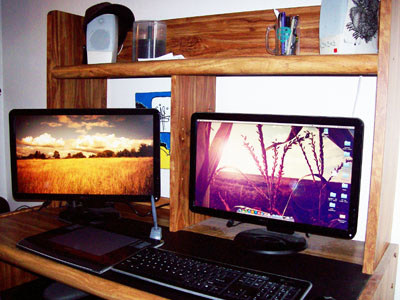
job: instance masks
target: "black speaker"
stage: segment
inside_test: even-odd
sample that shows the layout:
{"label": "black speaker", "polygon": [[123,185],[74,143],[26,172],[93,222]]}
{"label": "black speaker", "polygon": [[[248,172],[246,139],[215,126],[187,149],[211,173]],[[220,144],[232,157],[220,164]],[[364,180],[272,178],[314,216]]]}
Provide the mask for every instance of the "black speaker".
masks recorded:
{"label": "black speaker", "polygon": [[10,208],[8,203],[4,198],[0,197],[0,213],[5,213],[10,211]]}

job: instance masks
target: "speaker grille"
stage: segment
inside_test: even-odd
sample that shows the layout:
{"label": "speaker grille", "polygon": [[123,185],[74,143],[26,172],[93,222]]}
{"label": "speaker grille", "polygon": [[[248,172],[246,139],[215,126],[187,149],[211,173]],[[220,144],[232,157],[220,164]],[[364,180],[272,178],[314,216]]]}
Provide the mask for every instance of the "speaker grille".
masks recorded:
{"label": "speaker grille", "polygon": [[110,46],[110,35],[108,31],[101,29],[97,29],[99,30],[94,31],[90,38],[90,42],[92,47],[93,47],[93,50],[105,50],[109,48]]}

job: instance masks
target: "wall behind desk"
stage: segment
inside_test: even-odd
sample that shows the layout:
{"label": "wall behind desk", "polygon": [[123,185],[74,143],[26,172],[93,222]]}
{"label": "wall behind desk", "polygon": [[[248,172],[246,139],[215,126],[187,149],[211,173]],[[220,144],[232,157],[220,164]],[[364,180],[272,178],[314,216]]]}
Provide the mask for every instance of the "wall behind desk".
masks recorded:
{"label": "wall behind desk", "polygon": [[[3,59],[2,34],[0,34],[0,90],[1,88],[0,97],[0,135],[0,141],[4,141],[5,138],[4,135],[5,132],[3,124],[4,118],[4,103],[3,92],[4,88],[3,83]],[[0,174],[5,174],[0,176],[0,197],[6,197],[7,193],[5,175],[6,171],[5,160],[5,143],[0,142],[0,153],[4,153],[0,157]],[[0,1],[0,32],[2,32],[2,26],[1,17],[2,13],[1,0]]]}

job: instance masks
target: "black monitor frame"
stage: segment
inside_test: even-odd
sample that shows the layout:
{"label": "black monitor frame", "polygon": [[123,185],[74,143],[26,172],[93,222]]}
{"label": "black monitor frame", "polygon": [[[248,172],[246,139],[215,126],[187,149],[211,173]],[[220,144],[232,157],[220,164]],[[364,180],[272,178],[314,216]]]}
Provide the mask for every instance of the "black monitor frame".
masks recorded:
{"label": "black monitor frame", "polygon": [[[25,202],[32,201],[76,201],[80,203],[113,202],[132,202],[143,201],[150,202],[152,196],[156,202],[160,197],[160,133],[159,112],[155,109],[102,109],[15,109],[9,112],[10,142],[11,166],[12,189],[13,195],[16,201],[21,201]],[[16,131],[15,124],[16,118],[26,116],[33,116],[36,115],[115,115],[119,116],[130,115],[148,115],[153,117],[153,175],[153,190],[152,195],[126,195],[84,194],[60,194],[24,193],[18,191],[17,171],[16,140]]]}
{"label": "black monitor frame", "polygon": [[[361,174],[361,170],[364,126],[362,120],[355,118],[333,117],[309,116],[271,115],[249,114],[215,113],[194,113],[191,119],[190,185],[189,192],[189,207],[191,211],[211,216],[266,226],[269,231],[288,233],[292,233],[296,231],[338,238],[351,239],[355,236],[357,229],[359,198]],[[250,216],[243,214],[204,207],[196,206],[195,201],[196,175],[197,128],[197,121],[202,120],[228,121],[241,122],[241,121],[283,123],[330,125],[336,125],[353,126],[355,130],[354,142],[351,195],[348,229],[344,230],[301,223],[297,223],[255,216]]]}

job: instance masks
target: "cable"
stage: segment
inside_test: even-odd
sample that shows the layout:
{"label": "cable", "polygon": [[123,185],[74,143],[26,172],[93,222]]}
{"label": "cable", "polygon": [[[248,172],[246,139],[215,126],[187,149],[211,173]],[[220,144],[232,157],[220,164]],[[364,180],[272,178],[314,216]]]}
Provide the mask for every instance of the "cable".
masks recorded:
{"label": "cable", "polygon": [[[136,208],[129,202],[125,201],[121,202],[129,206],[130,208],[134,213],[135,214],[140,217],[147,217],[151,215],[152,215],[152,211],[150,210],[147,212],[143,214],[136,210]],[[168,203],[164,203],[164,204],[157,206],[156,205],[156,209],[162,208],[163,207],[171,205]]]}
{"label": "cable", "polygon": [[122,44],[120,49],[117,54],[117,56],[120,54],[123,49],[123,44]]}
{"label": "cable", "polygon": [[358,84],[357,89],[356,95],[353,107],[352,113],[352,117],[354,117],[357,104],[359,100],[359,97],[361,88],[362,76],[359,76]]}
{"label": "cable", "polygon": [[27,205],[23,205],[18,207],[13,211],[17,211],[25,209],[31,208],[31,207]]}
{"label": "cable", "polygon": [[243,223],[241,222],[237,222],[235,225],[235,221],[231,219],[229,220],[228,221],[226,225],[228,227],[234,227],[239,225]]}
{"label": "cable", "polygon": [[167,203],[163,204],[155,207],[158,209],[163,207],[171,205],[169,204],[171,203]]}
{"label": "cable", "polygon": [[44,208],[45,208],[50,205],[52,201],[51,200],[47,200],[43,202],[38,211],[40,211]]}

